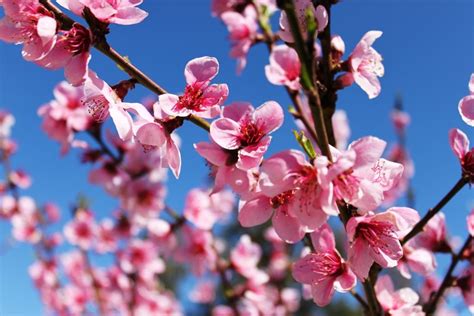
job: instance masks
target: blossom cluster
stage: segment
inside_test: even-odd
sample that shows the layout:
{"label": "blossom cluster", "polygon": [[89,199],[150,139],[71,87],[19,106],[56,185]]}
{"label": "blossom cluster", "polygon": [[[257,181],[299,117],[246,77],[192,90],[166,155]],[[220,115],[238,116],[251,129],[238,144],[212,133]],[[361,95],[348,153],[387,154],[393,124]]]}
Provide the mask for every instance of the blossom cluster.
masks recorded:
{"label": "blossom cluster", "polygon": [[[414,165],[405,143],[410,117],[398,104],[391,117],[398,141],[386,152],[387,142],[375,136],[364,136],[349,143],[351,131],[347,114],[336,106],[337,95],[355,82],[372,99],[381,93],[382,57],[372,46],[382,31],[368,31],[346,59],[343,36],[329,33],[330,4],[306,0],[282,1],[266,0],[212,0],[211,13],[225,24],[229,32],[230,56],[237,59],[237,73],[244,70],[250,48],[264,42],[269,50],[269,63],[261,70],[271,84],[284,87],[293,104],[289,110],[298,130],[294,134],[299,146],[268,154],[276,133],[284,133],[285,111],[278,101],[269,100],[256,107],[245,101],[229,101],[230,87],[218,81],[219,61],[213,56],[196,57],[185,64],[182,92],[167,92],[114,50],[107,41],[110,24],[132,25],[142,22],[149,14],[138,7],[142,0],[58,0],[59,5],[87,21],[87,27],[71,19],[50,1],[28,0],[0,0],[5,15],[0,22],[0,40],[23,45],[22,57],[47,69],[64,68],[65,80],[53,88],[54,99],[42,105],[37,111],[46,135],[60,144],[62,156],[73,150],[80,153],[81,163],[87,167],[89,183],[98,186],[117,203],[106,216],[99,216],[86,198],[79,198],[70,211],[70,217],[52,202],[41,205],[22,192],[33,182],[25,171],[12,169],[10,161],[18,146],[9,136],[15,120],[10,113],[0,111],[0,151],[6,179],[0,184],[0,217],[11,222],[13,238],[33,245],[37,258],[28,271],[48,310],[61,316],[94,313],[105,315],[182,315],[188,306],[182,305],[175,286],[182,271],[190,271],[194,283],[188,299],[209,308],[204,313],[215,315],[289,315],[305,309],[303,299],[311,299],[320,307],[331,304],[335,292],[352,293],[368,315],[431,315],[438,306],[448,310],[442,299],[447,289],[459,289],[469,310],[474,311],[473,261],[474,210],[467,216],[467,240],[461,248],[448,233],[442,208],[463,186],[474,184],[474,151],[466,134],[457,128],[449,131],[449,143],[460,165],[460,180],[445,198],[425,215],[412,208],[410,197]],[[203,158],[210,171],[210,183],[187,191],[181,212],[168,205],[167,169],[178,179],[187,160],[181,157],[179,129],[191,121],[208,132],[208,139],[193,144],[196,154]],[[130,77],[110,85],[89,67],[93,47],[117,61]],[[470,94],[459,101],[458,109],[464,123],[473,126],[474,73],[469,84]],[[395,289],[392,277],[411,279],[414,272],[424,279],[418,295],[411,287]],[[155,94],[149,99],[129,103],[127,94],[140,83]],[[452,254],[452,266],[441,282],[435,276],[441,254]],[[279,13],[277,31],[273,31],[271,17]],[[407,194],[409,207],[395,205]],[[110,117],[116,131],[105,130]],[[454,275],[456,264],[463,263],[462,271]],[[365,299],[357,293],[363,288]]]}

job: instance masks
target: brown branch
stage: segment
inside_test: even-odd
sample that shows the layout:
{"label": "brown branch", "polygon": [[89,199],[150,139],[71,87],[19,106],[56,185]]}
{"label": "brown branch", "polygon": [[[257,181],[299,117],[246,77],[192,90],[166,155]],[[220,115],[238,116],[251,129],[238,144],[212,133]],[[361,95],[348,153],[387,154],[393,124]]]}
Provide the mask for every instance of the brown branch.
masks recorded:
{"label": "brown branch", "polygon": [[436,215],[468,182],[469,184],[469,178],[463,175],[456,183],[452,189],[440,200],[436,206],[428,210],[427,214],[421,219],[403,239],[400,243],[403,245],[416,235],[421,232],[430,219]]}
{"label": "brown branch", "polygon": [[[111,59],[120,66],[120,68],[145,87],[156,94],[159,95],[167,93],[165,89],[160,86],[137,67],[125,58],[109,45],[104,35],[97,38],[94,44],[95,48]],[[54,13],[56,19],[66,28],[71,28],[75,21],[62,12],[58,7],[53,4],[48,0],[39,0],[42,5],[51,12]],[[210,125],[207,121],[199,117],[192,115],[185,118],[207,131],[209,131]]]}
{"label": "brown branch", "polygon": [[464,251],[468,248],[473,240],[473,236],[469,235],[466,240],[464,244],[457,254],[453,255],[451,263],[441,284],[438,290],[424,306],[423,308],[427,316],[431,315],[435,312],[437,305],[442,297],[444,293],[448,288],[452,286],[453,282],[453,273],[455,268],[461,259]]}

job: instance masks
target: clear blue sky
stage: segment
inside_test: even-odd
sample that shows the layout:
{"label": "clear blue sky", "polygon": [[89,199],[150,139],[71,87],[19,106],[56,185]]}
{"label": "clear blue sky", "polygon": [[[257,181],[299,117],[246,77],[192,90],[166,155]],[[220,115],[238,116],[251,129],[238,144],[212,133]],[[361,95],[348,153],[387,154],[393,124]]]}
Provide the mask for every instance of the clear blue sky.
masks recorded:
{"label": "clear blue sky", "polygon": [[[381,30],[385,33],[374,46],[383,56],[386,73],[382,81],[382,94],[372,101],[356,85],[340,93],[338,106],[349,113],[353,139],[368,135],[374,135],[392,142],[394,138],[389,118],[395,94],[402,93],[405,106],[412,116],[408,144],[416,165],[415,185],[417,208],[422,215],[448,191],[460,175],[459,165],[448,147],[447,133],[450,128],[457,127],[465,131],[474,143],[474,129],[464,124],[457,111],[458,101],[469,92],[467,87],[470,74],[474,71],[474,1],[468,0],[392,0],[345,0],[334,8],[332,29],[344,38],[349,53],[367,30]],[[143,23],[135,26],[113,26],[109,42],[169,91],[180,92],[184,83],[183,70],[187,60],[206,55],[218,57],[221,67],[216,82],[226,82],[230,88],[230,101],[238,100],[249,101],[256,105],[272,98],[287,108],[289,101],[283,89],[266,82],[263,66],[268,63],[268,54],[264,46],[253,48],[248,58],[248,66],[241,76],[235,76],[235,61],[228,58],[227,32],[222,24],[210,15],[210,1],[198,0],[148,0],[141,6],[151,14]],[[79,164],[76,151],[60,159],[58,144],[48,139],[40,128],[41,121],[36,114],[38,107],[52,98],[52,89],[63,77],[62,71],[47,71],[22,60],[19,47],[0,43],[0,107],[8,109],[15,115],[17,122],[12,135],[20,143],[20,149],[14,160],[14,165],[28,170],[33,178],[33,186],[27,193],[40,202],[56,201],[68,217],[68,208],[81,191],[92,199],[94,211],[101,216],[108,214],[117,206],[116,202],[106,197],[102,190],[88,185],[86,175],[87,169]],[[42,315],[41,303],[26,272],[33,259],[32,250],[28,245],[16,243],[0,256],[0,315]],[[181,130],[183,163],[182,176],[179,182],[170,178],[168,203],[180,210],[185,193],[189,188],[203,184],[207,170],[191,146],[194,142],[208,139],[206,133],[187,123]],[[466,235],[465,217],[474,203],[473,192],[465,188],[445,209],[451,234]],[[91,66],[104,79],[112,83],[127,78],[107,59],[94,51]],[[284,126],[275,135],[271,152],[296,146],[290,130],[295,126],[287,114]],[[9,225],[0,223],[0,243],[9,238]],[[139,88],[130,95],[129,100],[139,100],[148,94],[144,89]]]}

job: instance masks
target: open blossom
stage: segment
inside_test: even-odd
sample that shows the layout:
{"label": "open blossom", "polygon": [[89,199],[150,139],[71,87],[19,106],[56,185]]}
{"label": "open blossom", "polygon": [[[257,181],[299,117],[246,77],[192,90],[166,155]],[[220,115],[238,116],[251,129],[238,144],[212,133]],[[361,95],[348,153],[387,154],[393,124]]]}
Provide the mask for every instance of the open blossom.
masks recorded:
{"label": "open blossom", "polygon": [[465,123],[471,126],[474,126],[474,73],[472,73],[470,78],[469,87],[470,95],[466,96],[459,101],[458,108],[459,112]]}
{"label": "open blossom", "polygon": [[256,266],[261,259],[262,251],[259,245],[251,241],[250,236],[246,235],[242,235],[239,241],[236,246],[231,250],[230,257],[231,263],[238,273],[245,277],[250,279],[254,282],[262,284],[268,281],[268,276]]}
{"label": "open blossom", "polygon": [[384,268],[397,266],[398,261],[403,257],[403,250],[401,245],[399,239],[403,237],[419,219],[419,215],[415,210],[404,207],[393,207],[382,213],[352,217],[346,225],[346,230],[350,243],[349,256],[349,260],[352,269],[357,276],[362,279],[367,278],[369,270],[374,261]]}
{"label": "open blossom", "polygon": [[219,146],[211,139],[211,143],[201,142],[194,145],[196,151],[204,158],[210,166],[215,179],[212,194],[222,191],[225,186],[229,185],[235,193],[244,198],[248,195],[252,195],[257,185],[258,177],[258,173],[257,168],[243,171],[235,166],[237,162],[233,153]]}
{"label": "open blossom", "polygon": [[92,214],[90,211],[86,210],[78,209],[74,218],[74,219],[67,224],[64,228],[64,234],[69,243],[76,245],[85,250],[90,249],[95,241],[97,234],[98,227]]}
{"label": "open blossom", "polygon": [[461,130],[457,129],[451,129],[449,132],[449,139],[451,147],[457,158],[460,160],[462,171],[463,176],[467,177],[470,183],[474,183],[474,148],[469,148],[470,144],[468,137]]}
{"label": "open blossom", "polygon": [[262,172],[260,184],[260,191],[246,201],[242,201],[238,218],[241,225],[247,227],[259,225],[267,221],[273,215],[272,222],[275,230],[279,237],[287,242],[292,243],[300,241],[306,231],[313,231],[326,222],[328,215],[337,215],[338,211],[332,203],[332,184],[324,181],[324,176],[327,171],[328,160],[323,156],[318,157],[313,165],[306,161],[303,153],[295,150],[289,150],[275,155],[264,161],[261,168]]}
{"label": "open blossom", "polygon": [[239,73],[245,68],[247,61],[247,55],[258,34],[257,14],[252,6],[247,6],[245,10],[241,13],[230,11],[225,12],[221,15],[221,19],[227,27],[229,34],[229,39],[231,43],[230,57],[237,59],[237,73]]}
{"label": "open blossom", "polygon": [[329,225],[325,224],[311,234],[311,239],[316,251],[308,254],[294,263],[292,271],[293,276],[298,282],[310,285],[313,299],[318,306],[324,306],[330,303],[335,290],[342,293],[347,292],[356,286],[357,279],[347,263],[343,260],[336,248],[335,239],[334,235]]}
{"label": "open blossom", "polygon": [[149,272],[153,274],[153,272],[160,273],[164,271],[164,264],[161,259],[157,255],[157,250],[153,243],[147,240],[133,239],[125,248],[118,253],[120,267],[127,273],[140,272],[141,276],[149,276],[144,272]]}
{"label": "open blossom", "polygon": [[154,182],[144,178],[138,178],[138,179],[128,182],[124,189],[120,194],[121,207],[135,215],[140,215],[145,218],[152,217],[161,211],[164,207],[164,199],[166,195],[166,189],[161,182]]}
{"label": "open blossom", "polygon": [[425,226],[422,232],[416,235],[413,240],[417,247],[424,248],[432,252],[451,252],[451,247],[447,240],[447,230],[446,225],[445,216],[443,212],[439,212],[431,218]]}
{"label": "open blossom", "polygon": [[162,110],[166,113],[173,116],[187,117],[192,114],[204,118],[212,118],[216,116],[220,113],[220,107],[227,98],[229,91],[226,84],[210,84],[211,80],[218,74],[219,68],[219,64],[216,58],[207,56],[194,59],[188,62],[185,68],[186,87],[184,93],[180,96],[172,94],[163,94],[159,96],[159,102]]}
{"label": "open blossom", "polygon": [[0,141],[3,141],[2,140],[10,137],[11,131],[12,128],[15,123],[15,119],[13,115],[10,113],[6,111],[2,110],[0,110]]}
{"label": "open blossom", "polygon": [[457,281],[457,285],[461,290],[466,306],[467,305],[470,312],[474,314],[474,266],[471,265],[464,269]]}
{"label": "open blossom", "polygon": [[426,276],[434,272],[437,266],[436,260],[433,252],[424,248],[414,246],[414,243],[411,241],[403,246],[403,256],[398,262],[397,267],[403,277],[411,279],[411,271],[418,273],[424,276]]}
{"label": "open blossom", "polygon": [[70,10],[77,15],[81,16],[85,7],[89,8],[93,15],[99,20],[106,23],[112,23],[124,25],[130,25],[139,23],[145,19],[149,14],[136,6],[140,5],[144,0],[67,0],[57,0],[58,3],[64,7]]}
{"label": "open blossom", "polygon": [[417,304],[419,300],[418,294],[410,288],[403,288],[397,291],[394,290],[393,284],[391,278],[387,274],[382,276],[378,277],[375,287],[376,296],[383,309],[388,315],[395,316],[424,316],[425,314],[422,310],[422,306]]}
{"label": "open blossom", "polygon": [[44,105],[38,110],[38,114],[43,118],[42,128],[49,137],[57,141],[61,144],[61,153],[65,155],[73,142],[75,133],[87,130],[90,126],[92,122],[91,118],[88,114],[86,109],[80,101],[83,96],[83,92],[82,88],[74,87],[63,81],[55,87],[54,92],[55,99]]}
{"label": "open blossom", "polygon": [[257,167],[261,162],[271,140],[269,134],[279,128],[283,122],[283,111],[280,105],[273,101],[268,101],[256,109],[248,103],[242,102],[234,103],[223,108],[221,118],[212,122],[210,129],[210,134],[213,141],[223,148],[232,151],[235,156],[237,169],[248,170]]}
{"label": "open blossom", "polygon": [[[295,10],[298,20],[299,27],[304,40],[307,38],[307,31],[306,10],[309,9],[311,10],[316,20],[317,24],[317,32],[323,31],[326,27],[328,23],[329,18],[326,10],[323,5],[318,5],[315,9],[312,0],[294,0]],[[282,11],[280,17],[279,24],[280,22],[281,31],[278,33],[281,39],[289,43],[293,43],[294,41],[290,25],[285,11]]]}
{"label": "open blossom", "polygon": [[201,229],[207,230],[211,229],[216,222],[230,213],[234,206],[234,195],[229,191],[223,191],[212,194],[209,190],[205,190],[196,188],[189,191],[186,198],[184,209],[184,217]]}
{"label": "open blossom", "polygon": [[29,61],[35,61],[44,57],[52,49],[56,42],[56,33],[57,23],[53,16],[40,4],[38,0],[3,0],[0,4],[3,7],[5,16],[0,22],[0,39],[7,42],[17,44],[23,44],[22,56]]}
{"label": "open blossom", "polygon": [[84,83],[88,75],[88,65],[91,58],[90,51],[92,44],[92,36],[90,31],[78,23],[74,23],[71,29],[67,31],[61,31],[57,36],[56,44],[48,54],[36,62],[39,65],[48,69],[55,69],[64,68],[65,79],[74,86],[78,86]]}
{"label": "open blossom", "polygon": [[135,133],[135,139],[146,151],[155,150],[160,150],[160,157],[165,157],[167,160],[162,162],[167,164],[172,171],[176,178],[178,178],[181,170],[181,154],[178,145],[176,134],[171,133],[182,124],[182,121],[174,119],[167,114],[162,109],[162,104],[158,100],[153,106],[154,115],[153,116],[147,111],[141,111],[138,115],[138,119],[134,124],[136,132]]}
{"label": "open blossom", "polygon": [[31,243],[36,243],[40,241],[42,234],[39,226],[40,222],[40,215],[37,208],[35,201],[29,197],[24,196],[19,198],[16,207],[16,211],[11,219],[12,227],[12,234],[15,239]]}
{"label": "open blossom", "polygon": [[122,97],[117,94],[107,83],[99,78],[94,72],[90,71],[89,73],[89,77],[84,84],[84,96],[82,100],[83,103],[87,108],[92,117],[98,122],[102,122],[107,118],[109,113],[112,118],[119,136],[123,140],[130,140],[133,135],[133,129],[132,131],[133,121],[131,116],[126,110],[130,110],[144,117],[148,111],[141,103],[127,103],[122,101]]}
{"label": "open blossom", "polygon": [[298,91],[300,88],[299,77],[300,79],[300,62],[296,51],[292,48],[286,45],[278,45],[272,49],[270,56],[270,64],[265,66],[265,71],[267,79],[273,84],[278,85],[286,85],[289,89]]}
{"label": "open blossom", "polygon": [[469,234],[474,237],[474,208],[473,208],[467,217],[467,225]]}
{"label": "open blossom", "polygon": [[336,200],[342,199],[351,204],[359,208],[359,213],[364,213],[375,209],[384,201],[384,194],[397,184],[404,170],[403,165],[381,158],[383,152],[386,146],[386,142],[376,137],[368,136],[355,141],[350,144],[347,151],[341,152],[336,149],[332,149],[332,155],[335,162],[329,167],[328,176],[328,180],[333,182],[334,186],[334,196]]}
{"label": "open blossom", "polygon": [[213,235],[208,231],[193,228],[186,226],[181,230],[182,234],[182,241],[181,246],[177,251],[176,256],[176,260],[180,262],[185,262],[189,264],[192,271],[195,275],[199,276],[203,275],[205,271],[214,269],[217,259],[217,255],[215,250],[213,247]]}
{"label": "open blossom", "polygon": [[365,34],[357,45],[349,58],[350,70],[350,74],[355,82],[367,93],[370,99],[377,97],[380,93],[381,89],[380,83],[378,77],[382,77],[384,74],[384,69],[381,56],[372,46],[375,40],[382,35],[382,31],[370,31]]}

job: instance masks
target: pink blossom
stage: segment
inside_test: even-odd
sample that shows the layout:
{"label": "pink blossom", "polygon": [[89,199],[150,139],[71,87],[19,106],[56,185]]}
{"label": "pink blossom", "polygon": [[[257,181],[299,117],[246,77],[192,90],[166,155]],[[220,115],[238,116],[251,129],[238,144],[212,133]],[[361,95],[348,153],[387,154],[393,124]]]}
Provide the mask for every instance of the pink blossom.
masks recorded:
{"label": "pink blossom", "polygon": [[349,251],[349,260],[352,269],[357,276],[362,279],[367,278],[368,272],[374,261],[384,268],[397,266],[398,261],[403,257],[403,250],[401,245],[399,239],[403,237],[419,219],[419,215],[415,210],[404,207],[393,207],[384,212],[373,215],[369,214],[361,216],[352,217],[346,225],[346,229],[349,241],[351,243]]}
{"label": "pink blossom", "polygon": [[35,202],[32,198],[28,197],[20,197],[17,203],[17,212],[13,215],[11,219],[12,227],[12,234],[15,239],[31,243],[36,243],[40,241],[42,237],[41,229],[39,229],[40,219],[40,215],[36,206]]}
{"label": "pink blossom", "polygon": [[99,224],[97,232],[97,242],[95,246],[97,252],[102,253],[112,252],[116,250],[118,242],[118,237],[116,233],[114,224],[112,220],[108,218],[106,218]]}
{"label": "pink blossom", "polygon": [[328,174],[328,178],[334,185],[334,196],[336,200],[343,200],[359,208],[359,212],[362,213],[376,209],[384,200],[384,194],[397,184],[404,170],[403,165],[381,158],[383,152],[386,146],[386,142],[375,137],[370,136],[356,140],[350,144],[347,151],[341,152],[336,149],[331,150],[334,162],[329,168]]}
{"label": "pink blossom", "polygon": [[214,302],[216,294],[216,286],[214,282],[212,281],[202,281],[197,284],[192,290],[189,296],[190,300],[193,302],[202,304],[206,304]]}
{"label": "pink blossom", "polygon": [[227,27],[229,34],[229,39],[231,43],[230,57],[237,59],[237,72],[239,75],[245,67],[247,62],[247,54],[257,37],[257,31],[258,27],[257,20],[257,15],[254,8],[251,6],[247,6],[245,10],[241,14],[236,12],[230,11],[225,12],[221,15],[221,19]]}
{"label": "pink blossom", "polygon": [[382,77],[384,74],[384,69],[381,56],[372,46],[373,42],[382,35],[382,31],[370,31],[365,34],[357,45],[349,58],[350,68],[350,72],[352,75],[354,80],[368,95],[370,99],[377,97],[380,93],[381,89],[380,83],[377,77]]}
{"label": "pink blossom", "polygon": [[462,291],[462,295],[464,299],[465,303],[468,307],[469,311],[474,314],[474,266],[470,265],[464,270],[459,278],[458,277],[457,284]]}
{"label": "pink blossom", "polygon": [[[329,18],[326,10],[323,5],[318,5],[315,9],[311,0],[294,0],[295,8],[295,12],[297,16],[299,27],[304,40],[307,38],[307,31],[306,10],[310,9],[317,22],[317,32],[323,31],[326,27],[328,23]],[[289,43],[293,43],[294,41],[290,25],[285,11],[282,11],[280,17],[279,23],[280,23],[281,30],[278,34],[282,40]]]}
{"label": "pink blossom", "polygon": [[98,122],[103,122],[107,117],[110,114],[117,130],[119,137],[123,140],[131,140],[133,133],[132,129],[133,123],[131,115],[126,110],[131,110],[137,114],[142,116],[149,115],[148,111],[142,104],[136,103],[129,103],[123,102],[120,96],[104,81],[99,78],[94,72],[90,71],[89,73],[89,77],[84,84],[84,96],[82,100],[83,103],[87,108],[92,117]]}
{"label": "pink blossom", "polygon": [[200,155],[206,159],[212,170],[215,178],[214,187],[212,193],[214,193],[222,191],[225,185],[229,185],[235,193],[239,194],[243,198],[253,194],[254,190],[257,185],[258,175],[256,168],[244,171],[236,167],[237,160],[234,153],[223,148],[218,145],[211,139],[211,143],[201,142],[193,145]]}
{"label": "pink blossom", "polygon": [[149,14],[136,6],[140,5],[144,0],[66,0],[58,0],[57,2],[64,7],[70,10],[77,15],[81,16],[85,7],[88,7],[94,16],[99,20],[106,23],[112,23],[124,25],[130,25],[139,23],[145,19]]}
{"label": "pink blossom", "polygon": [[55,99],[44,105],[38,110],[38,114],[43,118],[42,128],[49,137],[57,141],[61,144],[61,153],[64,154],[68,151],[74,139],[75,133],[87,130],[90,126],[92,122],[91,118],[88,114],[86,109],[80,101],[83,96],[83,89],[74,87],[63,81],[56,86],[54,90]]}
{"label": "pink blossom", "polygon": [[82,249],[86,250],[90,249],[95,241],[97,235],[97,231],[98,227],[91,212],[87,210],[78,209],[74,218],[74,219],[67,224],[64,228],[64,235],[70,244],[79,246]]}
{"label": "pink blossom", "polygon": [[56,44],[48,54],[36,62],[39,65],[48,69],[55,69],[64,68],[65,77],[69,83],[75,86],[83,85],[88,75],[88,65],[91,58],[90,51],[92,43],[92,36],[89,30],[77,23],[74,23],[71,29],[67,31],[63,31],[57,35]]}
{"label": "pink blossom", "polygon": [[411,275],[410,270],[418,273],[424,276],[428,275],[434,272],[437,266],[436,260],[433,252],[423,248],[418,248],[414,247],[412,242],[411,242],[403,246],[403,256],[398,262],[397,267],[403,277],[411,280]]}
{"label": "pink blossom", "polygon": [[5,16],[0,21],[0,39],[7,42],[17,44],[23,44],[22,56],[29,61],[35,61],[42,58],[54,47],[56,40],[56,31],[57,25],[56,21],[50,12],[40,4],[38,0],[4,0],[1,5],[3,6]]}
{"label": "pink blossom", "polygon": [[15,119],[13,115],[10,113],[6,111],[0,110],[0,140],[2,140],[10,137],[11,131],[12,128],[15,123]]}
{"label": "pink blossom", "polygon": [[334,235],[329,225],[325,224],[311,234],[312,242],[315,248],[315,252],[309,254],[295,262],[293,266],[293,276],[298,282],[311,285],[312,295],[315,303],[319,306],[324,306],[330,303],[335,290],[342,293],[347,292],[355,287],[357,280],[356,276],[351,270],[346,262],[342,258],[336,248]]}
{"label": "pink blossom", "polygon": [[9,177],[11,184],[20,188],[25,189],[30,187],[32,182],[31,178],[25,171],[21,170],[14,170],[10,172]]}
{"label": "pink blossom", "polygon": [[388,190],[384,192],[384,197],[383,206],[387,206],[391,205],[405,193],[410,194],[410,192],[407,192],[409,188],[411,180],[415,172],[415,168],[414,163],[406,149],[405,149],[399,144],[395,144],[390,150],[387,156],[387,159],[394,162],[399,163],[404,167],[402,175],[399,180],[398,183]]}
{"label": "pink blossom", "polygon": [[146,218],[152,217],[161,211],[164,207],[164,200],[166,193],[166,189],[161,182],[153,182],[143,178],[139,178],[139,179],[128,182],[126,186],[119,196],[122,208],[138,215],[138,214]]}
{"label": "pink blossom", "polygon": [[186,226],[181,230],[182,234],[182,241],[181,246],[176,254],[176,259],[180,262],[185,262],[189,264],[192,272],[197,276],[201,276],[205,271],[214,269],[217,259],[216,251],[213,247],[213,239],[212,234],[208,231],[198,229],[194,229]]}
{"label": "pink blossom", "polygon": [[450,145],[457,158],[460,160],[463,176],[467,177],[470,183],[474,183],[474,148],[469,148],[470,144],[469,140],[465,134],[461,130],[457,129],[451,129],[449,132],[449,137]]}
{"label": "pink blossom", "polygon": [[384,311],[393,316],[400,316],[404,315],[411,316],[421,316],[425,315],[421,306],[416,304],[419,300],[418,294],[410,288],[403,288],[397,291],[394,290],[392,281],[388,275],[385,275],[378,277],[375,287],[376,295]]}
{"label": "pink blossom", "polygon": [[474,208],[473,208],[467,217],[467,225],[469,234],[474,237]]}
{"label": "pink blossom", "polygon": [[336,110],[332,116],[332,120],[334,135],[336,142],[336,147],[341,150],[347,147],[348,142],[351,132],[346,112],[343,110]]}
{"label": "pink blossom", "polygon": [[341,59],[345,52],[345,44],[341,36],[337,35],[332,35],[331,38],[331,56],[333,61],[336,62],[340,62]]}
{"label": "pink blossom", "polygon": [[447,240],[447,231],[444,213],[440,212],[431,218],[425,226],[422,232],[417,235],[413,240],[417,247],[421,247],[426,249],[432,252],[450,252],[451,248]]}
{"label": "pink blossom", "polygon": [[407,127],[410,123],[411,119],[409,114],[403,111],[399,110],[393,110],[391,114],[391,118],[397,132],[400,133],[404,132]]}
{"label": "pink blossom", "polygon": [[119,252],[118,257],[121,268],[127,273],[139,272],[142,277],[146,275],[147,271],[152,272],[160,273],[164,271],[164,263],[157,256],[157,250],[151,242],[147,240],[133,239],[127,246],[127,247]]}
{"label": "pink blossom", "polygon": [[59,207],[56,204],[49,202],[45,204],[43,208],[46,216],[46,220],[50,223],[54,223],[59,221],[61,214],[60,216],[60,211]]}
{"label": "pink blossom", "polygon": [[139,120],[135,124],[135,138],[137,142],[141,144],[146,151],[155,150],[159,151],[161,157],[165,157],[167,159],[162,163],[169,166],[176,178],[178,178],[181,170],[181,156],[177,142],[176,134],[171,133],[182,124],[182,122],[171,117],[162,110],[162,105],[159,100],[153,105],[154,115],[153,117],[149,112],[140,112],[138,116]]}
{"label": "pink blossom", "polygon": [[469,87],[470,95],[467,96],[461,99],[459,103],[458,108],[460,114],[465,123],[471,126],[474,126],[474,73],[472,73],[470,78]]}
{"label": "pink blossom", "polygon": [[215,222],[221,219],[232,211],[234,204],[234,197],[232,193],[228,191],[222,191],[211,195],[210,190],[196,189],[192,189],[187,195],[184,208],[184,217],[201,229],[208,230],[212,229]]}
{"label": "pink blossom", "polygon": [[33,280],[36,287],[41,288],[46,286],[51,287],[55,286],[58,281],[58,272],[57,265],[55,260],[37,260],[29,267],[28,271],[30,276]]}
{"label": "pink blossom", "polygon": [[226,84],[210,84],[211,80],[218,74],[219,68],[219,64],[216,58],[206,56],[206,57],[195,58],[187,63],[184,74],[185,74],[187,84],[183,95],[179,96],[172,94],[164,94],[159,96],[159,104],[164,112],[172,116],[186,117],[192,114],[205,118],[212,118],[218,115],[220,111],[220,107],[226,99],[229,92]]}
{"label": "pink blossom", "polygon": [[300,88],[299,77],[300,79],[300,62],[296,51],[292,48],[285,45],[278,45],[273,48],[270,57],[270,64],[265,67],[266,76],[270,83],[277,85],[284,85],[293,90],[298,91]]}
{"label": "pink blossom", "polygon": [[268,101],[255,110],[249,103],[234,103],[225,107],[222,111],[221,118],[212,122],[210,129],[210,134],[213,141],[223,148],[234,152],[237,160],[236,167],[242,170],[248,170],[257,167],[261,162],[264,154],[269,146],[271,139],[268,135],[280,127],[283,122],[283,111],[280,105],[273,101]]}
{"label": "pink blossom", "polygon": [[17,211],[17,204],[16,200],[13,196],[9,195],[2,195],[0,199],[0,217],[3,218],[11,218]]}
{"label": "pink blossom", "polygon": [[338,210],[332,202],[332,187],[330,183],[328,187],[325,186],[324,176],[327,171],[328,160],[323,156],[318,157],[313,165],[306,161],[303,153],[295,150],[290,150],[279,153],[264,161],[261,168],[262,172],[260,184],[261,191],[255,194],[253,198],[246,201],[242,201],[238,218],[242,226],[249,227],[265,223],[274,213],[272,221],[274,229],[281,239],[291,243],[301,240],[305,232],[316,229],[326,222],[328,215],[338,215]]}
{"label": "pink blossom", "polygon": [[232,264],[235,268],[238,273],[247,278],[252,279],[253,282],[261,284],[268,281],[268,276],[262,271],[258,269],[257,265],[261,258],[262,251],[259,245],[251,241],[250,236],[246,235],[242,235],[239,241],[236,246],[232,250],[230,254],[230,259]]}

